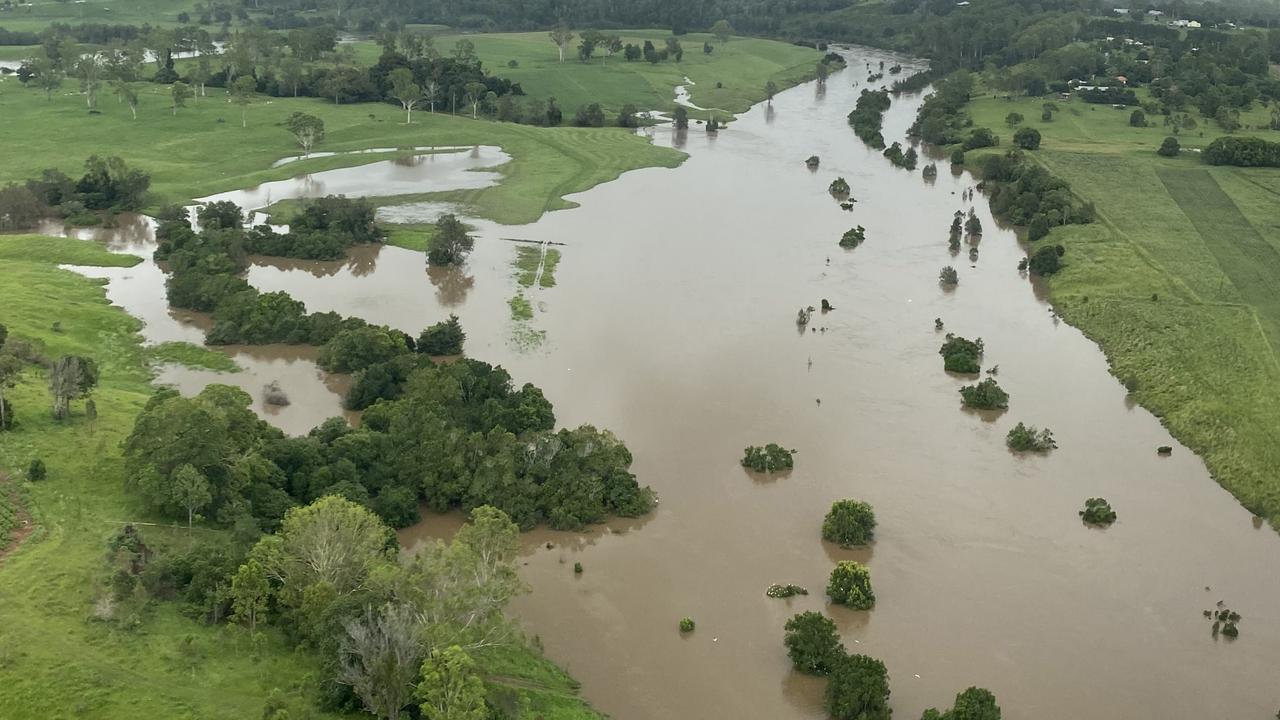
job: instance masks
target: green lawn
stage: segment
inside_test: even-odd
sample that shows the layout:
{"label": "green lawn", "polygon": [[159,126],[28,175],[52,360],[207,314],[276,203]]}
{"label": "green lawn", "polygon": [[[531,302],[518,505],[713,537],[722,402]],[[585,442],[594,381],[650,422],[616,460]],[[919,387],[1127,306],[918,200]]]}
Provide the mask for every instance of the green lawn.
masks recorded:
{"label": "green lawn", "polygon": [[[577,60],[577,37],[566,51],[565,61],[561,64],[557,48],[544,31],[525,33],[442,35],[435,37],[436,50],[447,53],[462,36],[474,43],[477,54],[491,73],[519,82],[528,95],[542,99],[554,96],[570,122],[577,108],[595,101],[613,115],[625,104],[632,103],[642,110],[670,110],[674,108],[674,87],[685,83],[686,76],[696,83],[688,88],[693,102],[701,107],[720,110],[719,116],[742,112],[765,98],[764,88],[769,79],[784,88],[814,77],[816,63],[824,54],[812,49],[769,40],[736,37],[722,44],[706,33],[693,33],[679,37],[684,51],[682,62],[669,61],[651,64],[642,60],[627,63],[620,53],[606,59],[601,52],[588,63]],[[649,38],[660,51],[670,33],[653,30],[620,31],[624,41],[640,45]],[[375,43],[360,43],[361,61],[374,63],[380,50]],[[711,42],[714,52],[704,55],[703,42]],[[704,115],[698,111],[690,111],[696,118]],[[507,65],[514,59],[518,67]]]}
{"label": "green lawn", "polygon": [[[301,705],[310,699],[319,663],[304,651],[296,651],[269,630],[254,641],[241,628],[209,625],[185,617],[173,603],[152,602],[134,624],[92,620],[92,609],[107,576],[105,540],[124,521],[153,520],[124,488],[120,444],[153,389],[147,363],[151,352],[141,346],[138,322],[106,301],[100,282],[55,267],[62,263],[127,267],[138,259],[109,253],[92,242],[0,234],[0,319],[14,337],[41,342],[48,358],[72,353],[94,357],[101,369],[96,422],[89,422],[79,404],[70,423],[52,421],[43,373],[32,370],[10,395],[19,423],[16,431],[0,434],[0,473],[21,482],[31,458],[42,457],[48,466],[48,480],[22,487],[39,528],[19,551],[0,561],[0,718],[89,717],[104,719],[173,718],[242,720],[260,717],[266,697],[276,688]],[[516,692],[528,716],[559,720],[592,720],[599,717],[578,697],[574,681],[534,650],[516,646],[479,657],[491,683]],[[157,550],[186,542],[186,529],[147,526],[142,529],[149,544]],[[315,712],[301,716],[325,719],[331,715]],[[173,354],[185,358],[190,350],[172,349]]]}
{"label": "green lawn", "polygon": [[[1196,151],[1223,133],[1214,122],[1195,117],[1199,126],[1180,135],[1183,152],[1177,158],[1162,158],[1154,152],[1169,132],[1158,115],[1147,118],[1153,127],[1129,127],[1131,110],[1066,101],[1050,123],[1039,120],[1043,99],[984,97],[970,103],[975,125],[992,127],[1009,146],[1014,131],[1003,122],[1008,112],[1020,112],[1043,136],[1041,149],[1027,154],[1070,182],[1076,194],[1097,204],[1099,223],[1053,229],[1049,240],[1066,245],[1065,268],[1049,282],[1056,309],[1101,345],[1118,377],[1136,383],[1135,398],[1162,418],[1173,433],[1205,459],[1213,475],[1248,508],[1280,527],[1280,352],[1280,214],[1280,170],[1215,167],[1204,164]],[[1257,108],[1241,117],[1244,124],[1263,128],[1270,109]],[[1239,131],[1280,141],[1279,132],[1259,129]]]}

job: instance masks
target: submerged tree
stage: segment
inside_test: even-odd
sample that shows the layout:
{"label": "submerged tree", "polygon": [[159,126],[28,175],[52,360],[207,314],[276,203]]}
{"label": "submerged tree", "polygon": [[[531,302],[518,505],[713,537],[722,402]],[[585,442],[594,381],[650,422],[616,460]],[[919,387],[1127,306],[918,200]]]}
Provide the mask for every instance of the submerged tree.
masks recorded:
{"label": "submerged tree", "polygon": [[866,544],[871,541],[876,523],[874,512],[870,504],[850,499],[835,501],[825,517],[822,526],[822,537],[843,547],[849,547]]}
{"label": "submerged tree", "polygon": [[962,401],[965,406],[980,409],[999,409],[1008,408],[1009,395],[1001,389],[996,381],[992,378],[987,378],[976,384],[962,387],[959,391],[962,397]]}
{"label": "submerged tree", "polygon": [[830,674],[825,692],[825,708],[834,720],[890,720],[892,711],[888,704],[890,692],[887,670],[881,661],[864,655],[851,655],[837,662]]}
{"label": "submerged tree", "polygon": [[862,226],[858,226],[845,232],[839,242],[839,246],[843,248],[850,249],[855,248],[861,244],[865,239],[865,228]]}
{"label": "submerged tree", "polygon": [[1046,452],[1057,447],[1050,428],[1039,429],[1020,422],[1007,433],[1006,444],[1012,450],[1018,452]]}
{"label": "submerged tree", "polygon": [[437,221],[434,235],[429,239],[427,253],[428,263],[436,266],[461,264],[474,246],[474,240],[469,234],[465,225],[453,214],[444,214]]}
{"label": "submerged tree", "polygon": [[945,341],[938,353],[944,357],[944,369],[949,372],[972,374],[980,372],[984,346],[981,338],[971,341],[964,337],[948,333],[945,337]]}
{"label": "submerged tree", "polygon": [[1106,526],[1111,524],[1116,520],[1117,515],[1107,500],[1095,497],[1086,499],[1084,509],[1078,512],[1086,524]]}
{"label": "submerged tree", "polygon": [[953,266],[946,266],[939,272],[939,280],[940,284],[946,287],[955,287],[958,283],[958,274]]}
{"label": "submerged tree", "polygon": [[770,443],[764,447],[752,446],[745,449],[741,465],[757,472],[772,472],[790,470],[794,464],[793,455],[796,451],[786,449],[774,443]]}
{"label": "submerged tree", "polygon": [[975,687],[971,687],[957,695],[952,708],[940,711],[931,708],[923,713],[922,720],[1000,720],[1002,716],[1001,711],[995,700],[995,696],[987,689]]}
{"label": "submerged tree", "polygon": [[826,675],[845,657],[845,651],[840,642],[836,624],[829,618],[818,612],[808,611],[793,616],[785,624],[784,643],[794,667],[801,672],[813,675]]}
{"label": "submerged tree", "polygon": [[833,602],[857,610],[868,610],[875,605],[875,597],[872,588],[869,569],[860,563],[853,561],[840,561],[833,570],[830,576],[827,591]]}

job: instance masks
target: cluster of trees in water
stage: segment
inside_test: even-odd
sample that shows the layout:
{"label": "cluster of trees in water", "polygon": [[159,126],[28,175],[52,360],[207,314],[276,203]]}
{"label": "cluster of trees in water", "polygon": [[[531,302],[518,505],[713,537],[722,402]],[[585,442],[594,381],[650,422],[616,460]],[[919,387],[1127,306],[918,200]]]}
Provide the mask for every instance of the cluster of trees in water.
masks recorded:
{"label": "cluster of trees in water", "polygon": [[[888,703],[890,692],[888,671],[882,661],[866,655],[849,653],[841,643],[836,623],[818,611],[807,611],[793,616],[785,624],[784,644],[795,669],[802,673],[826,677],[824,704],[829,715],[835,720],[889,720],[893,713]],[[993,694],[983,688],[971,687],[957,695],[951,708],[927,709],[920,720],[999,720],[1002,714]]]}
{"label": "cluster of trees in water", "polygon": [[865,143],[876,149],[884,149],[885,143],[881,131],[884,112],[889,109],[891,102],[888,90],[873,90],[863,89],[860,94],[854,110],[849,113],[848,120],[858,137]]}
{"label": "cluster of trees in water", "polygon": [[195,512],[227,526],[246,516],[267,528],[276,528],[288,510],[332,494],[368,508],[390,526],[402,527],[416,522],[422,502],[438,511],[489,505],[499,508],[523,529],[545,522],[558,529],[575,529],[615,516],[637,516],[649,511],[656,500],[650,490],[639,486],[629,469],[632,459],[625,446],[612,435],[589,426],[554,431],[554,410],[538,388],[528,383],[516,390],[506,371],[470,358],[447,364],[422,363],[410,371],[400,388],[366,408],[360,429],[351,429],[341,417],[328,420],[303,437],[287,437],[252,413],[250,396],[235,388],[213,385],[191,399],[163,390],[145,406],[124,446],[129,485],[159,514],[183,519]]}
{"label": "cluster of trees in water", "polygon": [[137,169],[130,169],[120,157],[102,157],[95,155],[86,160],[84,174],[76,180],[57,169],[48,169],[23,184],[11,183],[0,190],[0,230],[20,230],[33,228],[42,220],[55,215],[75,224],[94,225],[102,221],[97,211],[122,212],[139,210],[151,181],[149,175]]}

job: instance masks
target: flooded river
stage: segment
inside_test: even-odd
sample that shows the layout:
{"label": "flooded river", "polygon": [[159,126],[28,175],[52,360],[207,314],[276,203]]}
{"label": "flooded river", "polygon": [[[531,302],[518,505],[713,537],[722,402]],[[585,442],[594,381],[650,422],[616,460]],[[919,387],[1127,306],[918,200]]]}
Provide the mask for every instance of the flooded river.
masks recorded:
{"label": "flooded river", "polygon": [[[823,89],[803,84],[750,111],[718,135],[653,129],[654,142],[682,146],[691,156],[681,168],[639,170],[572,198],[581,205],[519,228],[479,223],[476,250],[464,270],[429,276],[419,253],[373,247],[342,263],[256,262],[248,279],[263,291],[285,290],[315,310],[336,310],[414,332],[454,311],[468,331],[467,351],[545,389],[563,426],[588,422],[614,430],[635,454],[634,471],[660,493],[661,506],[647,519],[611,522],[588,533],[530,532],[522,571],[533,591],[513,604],[514,614],[579,681],[592,703],[619,720],[820,718],[823,681],[793,673],[782,645],[783,623],[799,610],[825,610],[836,620],[848,650],[881,658],[889,668],[896,717],[912,719],[971,685],[989,687],[1011,719],[1272,718],[1280,703],[1280,537],[1245,511],[1149,413],[1131,404],[1096,346],[1055,316],[1015,267],[1023,252],[977,197],[976,209],[985,229],[976,263],[947,251],[947,228],[973,178],[950,174],[944,162],[935,183],[897,168],[858,141],[845,121],[867,76],[862,62],[894,58],[859,49]],[[956,333],[981,338],[1011,400],[1009,411],[992,416],[963,411],[956,390],[967,381],[943,372],[935,317]],[[512,342],[513,246],[507,239],[565,242],[554,288],[526,290],[545,341],[533,348]],[[820,540],[820,521],[833,500],[848,497],[871,502],[880,521],[873,547],[845,552]],[[825,605],[822,591],[834,561],[850,558],[869,564],[879,604],[869,613]],[[798,449],[795,470],[785,477],[759,478],[738,466],[744,446],[772,442]],[[1018,420],[1052,428],[1061,448],[1047,456],[1015,456],[1005,448],[1004,435]],[[1202,613],[1220,599],[1244,616],[1237,641],[1214,640]],[[1084,527],[1076,513],[1091,495],[1110,499],[1120,519],[1106,530]],[[884,119],[886,140],[901,140],[921,100],[898,97]],[[451,532],[459,518],[434,516],[402,534],[404,543]],[[139,265],[130,272],[163,325],[162,292]],[[835,176],[845,176],[858,203],[843,212],[825,190]],[[825,298],[836,308],[797,332],[796,310]],[[808,597],[769,600],[763,591],[772,582],[806,585]],[[846,252],[836,242],[854,224],[866,227],[866,243]],[[945,293],[936,280],[944,265],[956,265],[960,285]],[[177,369],[169,380],[196,386],[208,379]],[[112,283],[112,300],[128,305],[128,280]],[[322,381],[287,392],[338,395]],[[697,631],[681,636],[677,620],[694,617]],[[822,166],[810,172],[803,160],[816,153]],[[255,347],[262,363],[282,357]],[[1159,445],[1174,445],[1172,457],[1156,456]]]}

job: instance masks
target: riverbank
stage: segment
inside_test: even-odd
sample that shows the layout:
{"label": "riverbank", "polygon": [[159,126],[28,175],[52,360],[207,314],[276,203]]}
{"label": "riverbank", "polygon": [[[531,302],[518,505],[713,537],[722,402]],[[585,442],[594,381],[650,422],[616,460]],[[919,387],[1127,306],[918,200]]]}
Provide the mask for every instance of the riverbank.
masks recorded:
{"label": "riverbank", "polygon": [[[97,603],[110,576],[104,543],[122,521],[146,523],[156,521],[124,487],[120,443],[132,429],[134,418],[153,393],[151,362],[156,350],[142,346],[138,321],[105,300],[101,283],[57,266],[61,264],[129,268],[140,259],[108,251],[95,243],[63,238],[0,235],[0,320],[9,328],[9,340],[34,341],[46,357],[74,354],[94,358],[102,374],[94,394],[98,417],[90,420],[79,408],[68,423],[51,419],[45,374],[33,367],[8,395],[20,424],[14,431],[0,434],[0,470],[21,483],[32,458],[44,459],[49,478],[21,485],[37,527],[21,549],[0,560],[0,601],[6,620],[0,630],[0,717],[92,715],[109,720],[142,717],[195,717],[234,720],[260,716],[270,695],[314,719],[341,717],[313,709],[320,663],[306,652],[298,652],[276,631],[260,629],[255,637],[236,625],[210,625],[189,616],[186,606],[174,600],[145,601],[135,616],[101,620]],[[477,658],[492,684],[520,697],[531,717],[594,720],[599,717],[577,695],[574,681],[531,648],[517,645]],[[149,545],[161,553],[186,547],[188,531],[161,521],[143,528]],[[204,537],[232,532],[199,528]]]}
{"label": "riverbank", "polygon": [[[1096,205],[1099,222],[1054,228],[1045,241],[1065,245],[1064,269],[1046,282],[1056,311],[1101,345],[1117,378],[1131,388],[1134,399],[1160,417],[1176,437],[1204,458],[1213,476],[1251,511],[1280,527],[1280,375],[1280,301],[1273,289],[1280,283],[1280,227],[1275,224],[1275,207],[1280,198],[1280,169],[1213,167],[1203,161],[1198,151],[1224,132],[1208,119],[1178,138],[1183,149],[1177,157],[1160,157],[1155,151],[1172,132],[1153,115],[1147,128],[1129,125],[1130,110],[1061,100],[1051,122],[1040,119],[1045,98],[1004,97],[988,92],[975,96],[967,108],[976,126],[993,128],[1009,146],[1013,131],[1003,120],[1010,113],[1019,113],[1042,137],[1040,148],[1026,155],[1071,184],[1074,194]],[[1239,133],[1280,140],[1280,132],[1264,129],[1268,111],[1256,108],[1241,119],[1255,128]],[[980,164],[981,153],[970,153],[969,165]]]}

